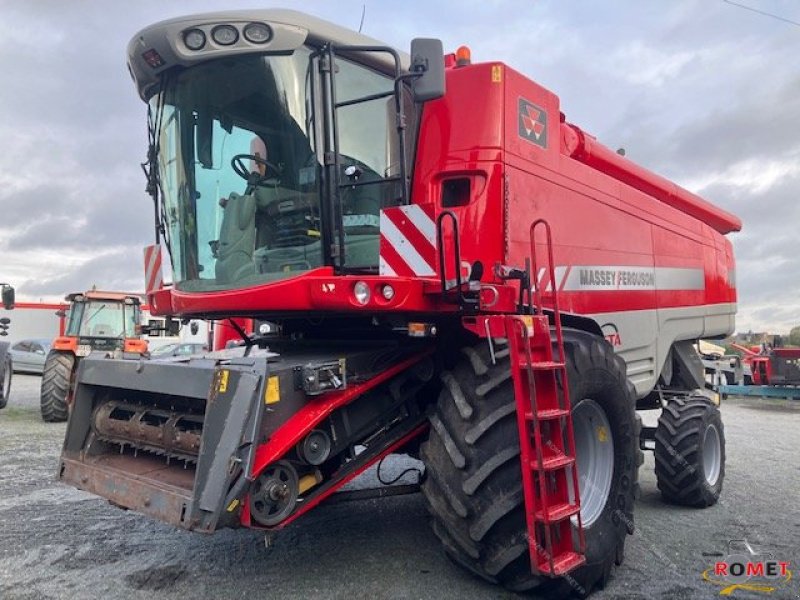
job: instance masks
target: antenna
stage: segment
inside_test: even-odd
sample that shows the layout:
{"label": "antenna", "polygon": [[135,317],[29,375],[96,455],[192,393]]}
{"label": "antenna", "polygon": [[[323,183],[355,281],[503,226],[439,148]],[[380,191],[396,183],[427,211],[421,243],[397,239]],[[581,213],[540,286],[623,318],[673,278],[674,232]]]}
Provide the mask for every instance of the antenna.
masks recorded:
{"label": "antenna", "polygon": [[358,32],[361,33],[364,24],[366,8],[366,4],[362,4],[362,11]]}

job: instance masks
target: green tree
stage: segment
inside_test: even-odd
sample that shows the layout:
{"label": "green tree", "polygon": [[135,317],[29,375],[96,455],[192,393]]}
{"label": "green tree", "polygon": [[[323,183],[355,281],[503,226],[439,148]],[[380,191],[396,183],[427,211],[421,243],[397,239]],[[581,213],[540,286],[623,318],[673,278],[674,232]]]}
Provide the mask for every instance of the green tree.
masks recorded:
{"label": "green tree", "polygon": [[800,326],[795,326],[797,327],[792,328],[789,334],[788,339],[789,344],[793,346],[800,346]]}

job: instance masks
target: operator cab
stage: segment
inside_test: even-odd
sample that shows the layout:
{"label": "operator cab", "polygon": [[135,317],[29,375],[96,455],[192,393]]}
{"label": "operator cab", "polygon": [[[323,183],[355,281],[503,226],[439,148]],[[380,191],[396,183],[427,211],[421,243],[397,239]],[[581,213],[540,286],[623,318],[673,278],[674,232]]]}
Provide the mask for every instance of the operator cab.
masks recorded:
{"label": "operator cab", "polygon": [[304,23],[284,24],[298,15],[287,11],[262,11],[266,22],[257,22],[263,35],[247,35],[250,24],[237,23],[233,13],[222,13],[188,23],[166,22],[139,34],[129,46],[131,71],[149,108],[152,170],[157,171],[160,190],[160,219],[170,251],[175,288],[191,293],[248,287],[296,276],[323,266],[332,266],[339,272],[379,272],[380,209],[405,203],[407,197],[406,148],[405,138],[415,136],[417,118],[411,86],[401,78],[401,58],[396,52],[357,34],[326,31],[328,40],[311,31],[320,23],[307,17],[305,41],[297,35]]}

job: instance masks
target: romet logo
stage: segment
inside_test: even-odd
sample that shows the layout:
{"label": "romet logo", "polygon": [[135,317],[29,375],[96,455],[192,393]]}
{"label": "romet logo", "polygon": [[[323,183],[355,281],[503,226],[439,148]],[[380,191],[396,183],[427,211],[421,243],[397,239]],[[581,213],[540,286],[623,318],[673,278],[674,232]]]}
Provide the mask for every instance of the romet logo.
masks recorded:
{"label": "romet logo", "polygon": [[742,590],[770,594],[786,586],[792,578],[792,573],[789,569],[789,562],[776,560],[770,554],[756,549],[745,540],[731,540],[729,544],[729,552],[726,558],[715,563],[713,567],[705,570],[702,575],[704,580],[723,587],[719,595],[729,596],[738,590]]}

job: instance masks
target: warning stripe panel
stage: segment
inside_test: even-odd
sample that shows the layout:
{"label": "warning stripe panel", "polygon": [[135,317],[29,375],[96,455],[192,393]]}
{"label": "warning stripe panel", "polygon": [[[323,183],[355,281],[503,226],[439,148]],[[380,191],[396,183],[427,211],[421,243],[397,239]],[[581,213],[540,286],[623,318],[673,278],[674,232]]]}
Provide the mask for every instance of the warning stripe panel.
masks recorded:
{"label": "warning stripe panel", "polygon": [[412,205],[385,209],[380,212],[380,258],[379,263],[381,275],[388,276],[429,277],[435,276],[436,254],[436,234],[433,219],[419,206]]}
{"label": "warning stripe panel", "polygon": [[388,211],[383,216],[390,221],[399,232],[401,232],[406,241],[402,242],[410,244],[412,248],[416,251],[429,267],[433,267],[435,263],[436,251],[435,245],[429,241],[427,237],[416,225],[420,222],[412,219],[401,211]]}
{"label": "warning stripe panel", "polygon": [[145,279],[145,291],[149,292],[161,289],[163,288],[163,282],[161,250],[159,243],[144,247]]}

